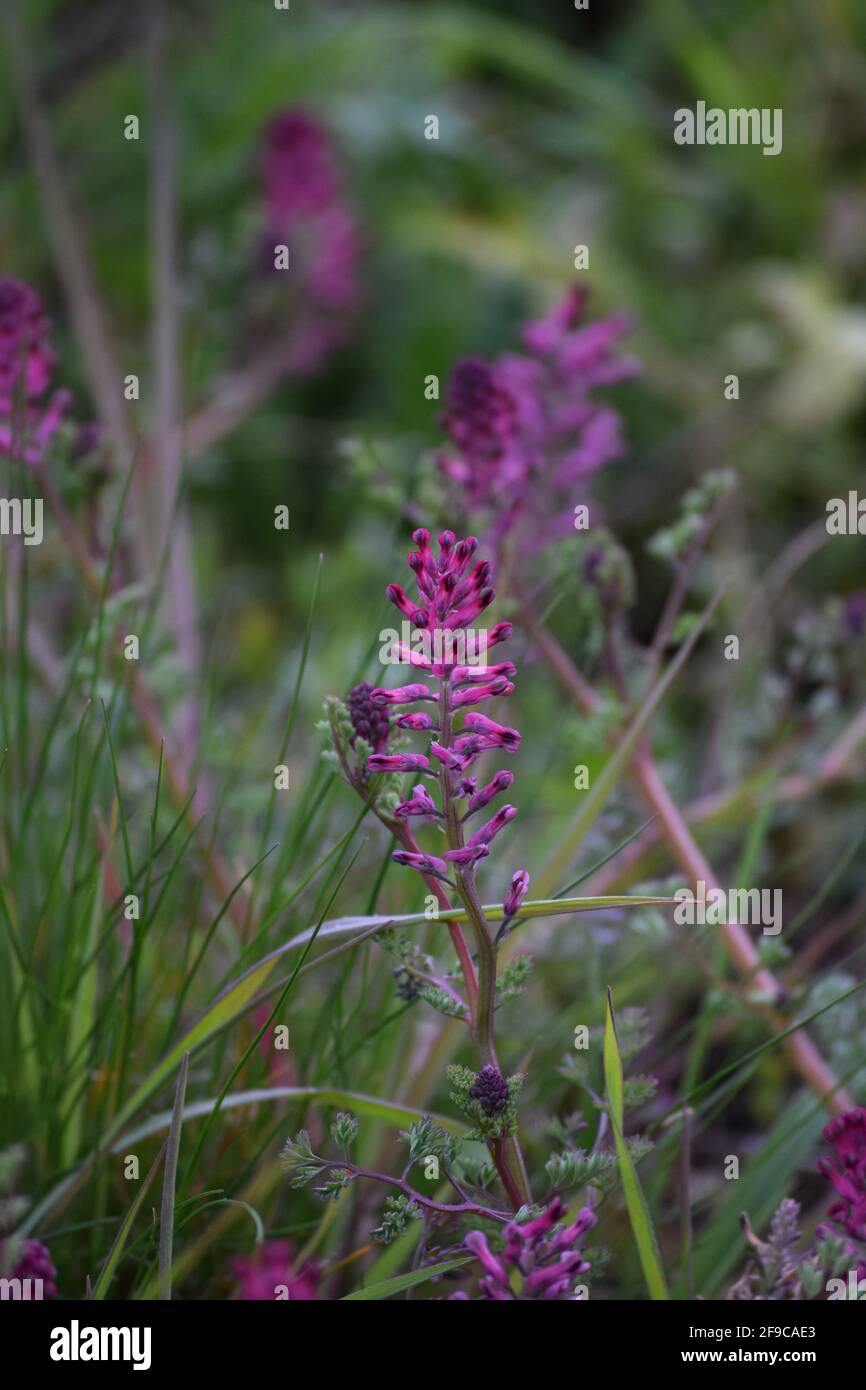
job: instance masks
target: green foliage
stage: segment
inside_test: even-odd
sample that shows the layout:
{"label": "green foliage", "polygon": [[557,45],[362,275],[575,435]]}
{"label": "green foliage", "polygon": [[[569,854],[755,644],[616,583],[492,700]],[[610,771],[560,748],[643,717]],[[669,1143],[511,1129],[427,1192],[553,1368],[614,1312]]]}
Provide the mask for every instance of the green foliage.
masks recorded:
{"label": "green foliage", "polygon": [[534,965],[534,961],[532,957],[526,954],[518,954],[507,963],[497,981],[497,1006],[502,1005],[519,996],[525,991],[529,977]]}
{"label": "green foliage", "polygon": [[360,1124],[355,1116],[346,1112],[338,1112],[331,1124],[331,1134],[335,1144],[348,1153],[358,1136],[360,1129]]}
{"label": "green foliage", "polygon": [[387,1246],[405,1233],[409,1222],[420,1219],[421,1210],[418,1204],[402,1195],[386,1197],[380,1224],[374,1229],[373,1234],[376,1241]]}
{"label": "green foliage", "polygon": [[327,1177],[323,1183],[313,1190],[325,1201],[337,1201],[353,1179],[353,1175],[349,1170],[340,1168],[329,1168]]}
{"label": "green foliage", "polygon": [[561,1153],[553,1153],[545,1164],[545,1171],[552,1190],[559,1191],[590,1184],[600,1187],[604,1186],[616,1164],[616,1155],[606,1150],[588,1154],[581,1150],[568,1150]]}
{"label": "green foliage", "polygon": [[431,1156],[438,1158],[444,1167],[449,1168],[453,1166],[457,1152],[457,1146],[454,1136],[447,1133],[428,1116],[424,1116],[400,1134],[400,1139],[408,1145],[409,1159],[412,1164],[418,1163]]}
{"label": "green foliage", "polygon": [[466,1007],[440,986],[429,984],[421,984],[417,990],[418,997],[424,1000],[440,1013],[447,1017],[465,1018],[467,1013]]}
{"label": "green foliage", "polygon": [[309,1136],[307,1130],[300,1130],[295,1140],[288,1139],[281,1153],[284,1168],[289,1176],[290,1185],[294,1188],[301,1188],[320,1175],[325,1166],[314,1154],[311,1148]]}

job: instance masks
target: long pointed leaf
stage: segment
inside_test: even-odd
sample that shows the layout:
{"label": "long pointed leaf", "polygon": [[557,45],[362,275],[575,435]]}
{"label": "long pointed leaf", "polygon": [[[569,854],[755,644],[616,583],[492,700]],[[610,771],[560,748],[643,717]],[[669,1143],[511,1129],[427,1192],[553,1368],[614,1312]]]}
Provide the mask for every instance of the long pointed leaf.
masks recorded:
{"label": "long pointed leaf", "polygon": [[608,987],[603,1048],[605,1082],[609,1105],[609,1110],[626,1204],[644,1275],[651,1298],[655,1301],[665,1301],[669,1298],[651,1218],[635,1168],[623,1136],[623,1070],[614,1017],[612,994]]}

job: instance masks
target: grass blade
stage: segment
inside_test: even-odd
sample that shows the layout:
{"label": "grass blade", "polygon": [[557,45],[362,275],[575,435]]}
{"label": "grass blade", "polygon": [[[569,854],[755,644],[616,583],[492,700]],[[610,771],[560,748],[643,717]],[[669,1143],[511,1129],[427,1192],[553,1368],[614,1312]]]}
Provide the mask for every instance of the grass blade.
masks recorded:
{"label": "grass blade", "polygon": [[161,1210],[159,1249],[159,1277],[160,1299],[170,1302],[176,1178],[183,1118],[183,1112],[190,1055],[188,1051],[183,1055],[177,1083],[174,1106],[167,1141]]}
{"label": "grass blade", "polygon": [[447,1261],[421,1269],[415,1270],[345,1296],[341,1301],[378,1301],[388,1298],[409,1288],[427,1281],[436,1276],[460,1267],[469,1262],[468,1257]]}
{"label": "grass blade", "polygon": [[636,1243],[643,1272],[651,1298],[655,1301],[665,1301],[669,1297],[650,1215],[636,1171],[623,1136],[623,1071],[614,1017],[612,994],[608,987],[603,1048],[605,1082],[609,1105],[609,1110],[626,1204]]}

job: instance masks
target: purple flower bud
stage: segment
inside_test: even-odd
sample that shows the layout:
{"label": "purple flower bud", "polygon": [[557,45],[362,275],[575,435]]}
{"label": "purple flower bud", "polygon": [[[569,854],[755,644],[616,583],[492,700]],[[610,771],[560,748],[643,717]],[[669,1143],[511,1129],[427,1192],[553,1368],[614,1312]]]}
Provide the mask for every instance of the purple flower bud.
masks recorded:
{"label": "purple flower bud", "polygon": [[429,761],[426,756],[418,754],[404,754],[394,755],[374,754],[368,759],[367,766],[371,772],[389,772],[430,771]]}
{"label": "purple flower bud", "polygon": [[520,736],[519,732],[511,728],[499,724],[476,712],[472,712],[466,715],[463,726],[494,741],[487,746],[501,746],[511,751],[516,750],[520,743]]}
{"label": "purple flower bud", "polygon": [[396,815],[401,818],[407,818],[415,816],[422,816],[426,818],[439,818],[440,814],[433,799],[421,783],[414,787],[411,799],[402,803],[396,807]]}
{"label": "purple flower bud", "polygon": [[514,774],[506,769],[496,773],[492,780],[480,790],[471,795],[468,805],[467,815],[471,815],[488,805],[490,801],[510,786],[514,780]]}
{"label": "purple flower bud", "polygon": [[448,866],[443,860],[435,856],[405,851],[394,851],[391,857],[394,862],[400,865],[412,868],[419,872],[431,875],[450,883],[447,874]]}
{"label": "purple flower bud", "polygon": [[386,596],[400,612],[418,627],[425,627],[429,624],[426,613],[410,600],[401,585],[392,582],[386,588]]}
{"label": "purple flower bud", "polygon": [[499,678],[487,684],[469,687],[456,693],[452,701],[453,708],[458,708],[476,704],[495,697],[506,697],[513,693],[515,686],[504,678]]}
{"label": "purple flower bud", "polygon": [[461,666],[455,667],[452,673],[452,683],[455,687],[467,684],[479,684],[502,677],[511,678],[516,675],[516,667],[512,662],[507,661],[490,666]]}
{"label": "purple flower bud", "polygon": [[557,1252],[569,1249],[591,1229],[597,1224],[598,1218],[591,1208],[585,1207],[580,1210],[575,1222],[552,1237],[550,1243],[550,1249]]}
{"label": "purple flower bud", "polygon": [[378,687],[371,692],[371,698],[375,704],[384,705],[410,704],[422,700],[435,701],[439,697],[431,692],[426,685],[419,683],[399,687],[388,688]]}
{"label": "purple flower bud", "polygon": [[430,744],[429,748],[430,754],[446,767],[453,770],[462,770],[463,764],[461,757],[459,753],[445,747],[434,741]]}
{"label": "purple flower bud", "polygon": [[526,1288],[530,1297],[541,1293],[546,1297],[548,1292],[553,1296],[558,1296],[569,1287],[579,1272],[584,1272],[589,1268],[578,1252],[565,1256],[554,1264],[534,1271],[527,1277]]}
{"label": "purple flower bud", "polygon": [[566,1209],[565,1204],[559,1196],[555,1196],[541,1215],[533,1220],[524,1224],[510,1223],[505,1230],[506,1239],[515,1238],[522,1243],[531,1243],[547,1233],[566,1215]]}
{"label": "purple flower bud", "polygon": [[510,888],[503,905],[505,921],[509,920],[519,912],[522,901],[528,889],[530,878],[528,872],[522,870],[516,872],[512,878]]}
{"label": "purple flower bud", "polygon": [[490,1249],[487,1238],[482,1232],[474,1231],[466,1235],[465,1245],[477,1258],[491,1277],[505,1287],[508,1283],[508,1277],[504,1266],[493,1254]]}
{"label": "purple flower bud", "polygon": [[492,818],[479,828],[471,837],[469,843],[471,845],[489,844],[502,829],[518,814],[518,810],[515,806],[508,804],[499,809]]}
{"label": "purple flower bud", "polygon": [[457,849],[446,851],[444,857],[450,862],[463,866],[471,864],[490,854],[488,845],[480,843]]}
{"label": "purple flower bud", "polygon": [[489,648],[505,641],[511,637],[513,629],[512,623],[505,621],[496,624],[487,635],[487,647]]}
{"label": "purple flower bud", "polygon": [[400,727],[416,731],[422,731],[431,730],[436,727],[431,716],[422,712],[417,712],[400,715],[395,720],[395,724]]}
{"label": "purple flower bud", "polygon": [[391,664],[407,665],[419,669],[430,671],[433,663],[421,652],[400,641],[396,641],[389,647],[389,655]]}

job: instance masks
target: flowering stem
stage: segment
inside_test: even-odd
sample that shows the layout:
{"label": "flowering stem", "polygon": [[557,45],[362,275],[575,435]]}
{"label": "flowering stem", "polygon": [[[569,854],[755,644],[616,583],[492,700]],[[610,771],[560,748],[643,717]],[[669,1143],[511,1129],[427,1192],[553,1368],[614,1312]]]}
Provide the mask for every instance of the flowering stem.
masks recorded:
{"label": "flowering stem", "polygon": [[[497,949],[493,934],[484,914],[475,883],[474,866],[456,867],[457,890],[474,931],[478,966],[478,993],[473,1018],[473,1033],[482,1063],[499,1068],[495,1044],[495,1024]],[[516,1209],[532,1201],[519,1142],[515,1136],[507,1141],[497,1140],[490,1145],[492,1158],[508,1195]],[[443,764],[440,773],[441,801],[449,850],[464,848],[463,826],[452,796],[451,769]],[[442,748],[449,748],[452,740],[453,726],[449,679],[443,677],[440,681],[439,717],[440,728],[439,739]],[[514,1158],[518,1176],[513,1174],[509,1161],[509,1153]]]}
{"label": "flowering stem", "polygon": [[[453,945],[460,964],[466,987],[471,1025],[474,1029],[478,1006],[479,986],[469,947],[460,923],[449,919],[447,923]],[[410,827],[405,824],[395,823],[391,826],[395,835],[409,852],[420,853],[420,848]],[[424,877],[431,891],[436,897],[441,908],[447,911],[452,910],[453,906],[442,883],[429,874]]]}

